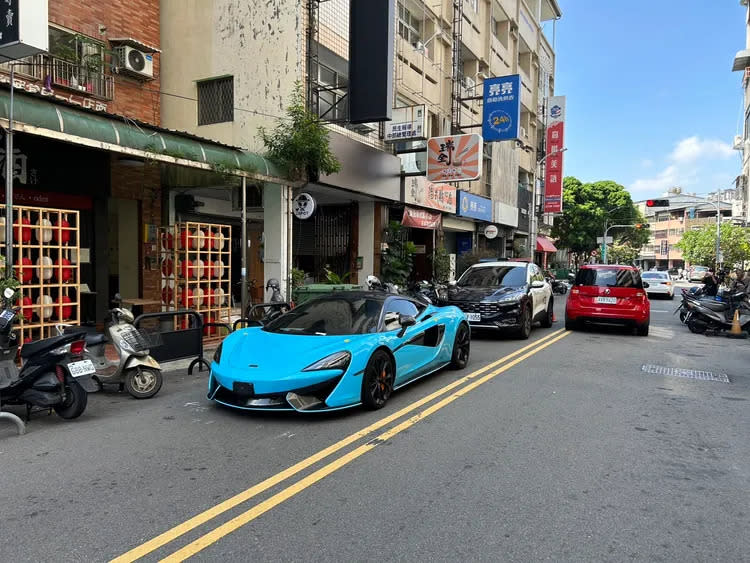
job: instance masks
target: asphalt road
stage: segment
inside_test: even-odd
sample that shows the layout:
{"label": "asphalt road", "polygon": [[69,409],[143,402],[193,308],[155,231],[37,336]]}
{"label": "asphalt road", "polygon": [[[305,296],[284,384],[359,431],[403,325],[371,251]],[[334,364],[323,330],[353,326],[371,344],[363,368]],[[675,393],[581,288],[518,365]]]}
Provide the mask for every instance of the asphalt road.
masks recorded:
{"label": "asphalt road", "polygon": [[[158,397],[139,402],[117,393],[92,394],[87,412],[74,423],[40,415],[33,419],[25,436],[16,438],[11,425],[0,425],[0,560],[5,561],[106,561],[128,553],[119,561],[181,559],[236,561],[367,561],[371,560],[496,561],[747,561],[750,553],[750,372],[750,342],[693,335],[671,314],[678,301],[653,300],[650,337],[643,339],[620,329],[599,328],[567,333],[562,330],[562,300],[558,296],[557,321],[552,329],[535,328],[530,342],[476,335],[469,366],[461,372],[443,371],[396,393],[385,409],[373,413],[358,409],[320,416],[240,413],[212,406],[205,399],[205,374],[170,373]],[[643,364],[728,374],[729,383],[645,373]]]}

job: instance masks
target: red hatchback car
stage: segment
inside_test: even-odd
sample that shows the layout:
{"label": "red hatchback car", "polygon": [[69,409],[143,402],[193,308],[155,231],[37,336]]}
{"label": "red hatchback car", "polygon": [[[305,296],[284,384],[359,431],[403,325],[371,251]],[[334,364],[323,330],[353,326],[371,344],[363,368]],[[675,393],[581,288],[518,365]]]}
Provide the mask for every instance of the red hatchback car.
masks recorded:
{"label": "red hatchback car", "polygon": [[650,311],[650,303],[645,290],[649,285],[642,281],[639,271],[632,266],[614,265],[584,265],[578,272],[566,304],[565,329],[571,330],[587,321],[597,323],[633,325],[640,336],[647,336],[649,331]]}

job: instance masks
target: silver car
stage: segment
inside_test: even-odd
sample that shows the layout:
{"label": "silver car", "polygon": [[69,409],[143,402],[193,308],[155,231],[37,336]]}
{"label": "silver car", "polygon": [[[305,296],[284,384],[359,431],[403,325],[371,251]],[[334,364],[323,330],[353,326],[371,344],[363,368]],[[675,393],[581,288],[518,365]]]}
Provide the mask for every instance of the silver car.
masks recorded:
{"label": "silver car", "polygon": [[662,295],[667,297],[672,300],[674,296],[674,284],[668,272],[663,272],[657,271],[655,272],[643,272],[641,276],[644,281],[648,282],[647,294],[650,296],[655,295]]}

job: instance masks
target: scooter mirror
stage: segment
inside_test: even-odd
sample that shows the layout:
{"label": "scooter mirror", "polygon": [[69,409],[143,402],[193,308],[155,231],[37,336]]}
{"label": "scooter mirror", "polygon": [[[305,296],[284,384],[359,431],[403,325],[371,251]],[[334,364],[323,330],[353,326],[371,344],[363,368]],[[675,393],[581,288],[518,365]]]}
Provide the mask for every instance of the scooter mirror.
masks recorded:
{"label": "scooter mirror", "polygon": [[4,290],[3,294],[6,299],[9,299],[13,297],[15,293],[15,291],[11,288],[9,287]]}

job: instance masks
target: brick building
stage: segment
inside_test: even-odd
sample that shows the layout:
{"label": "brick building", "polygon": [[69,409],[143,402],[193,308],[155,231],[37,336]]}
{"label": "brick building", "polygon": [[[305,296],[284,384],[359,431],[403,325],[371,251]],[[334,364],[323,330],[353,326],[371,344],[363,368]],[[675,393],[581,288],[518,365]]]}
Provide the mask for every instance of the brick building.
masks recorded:
{"label": "brick building", "polygon": [[[156,234],[165,221],[163,179],[169,170],[192,170],[186,181],[195,181],[198,174],[212,175],[217,170],[244,178],[279,181],[275,169],[261,158],[221,144],[161,128],[160,0],[116,0],[88,3],[77,0],[48,0],[47,22],[49,43],[46,51],[0,65],[0,125],[6,129],[10,118],[10,74],[13,69],[13,112],[14,222],[29,220],[29,241],[25,240],[25,231],[14,231],[14,261],[22,278],[25,322],[41,326],[32,338],[50,335],[53,320],[102,323],[114,295],[145,301],[144,310],[160,309],[163,283]],[[60,233],[43,242],[40,236],[48,221],[55,227],[61,216],[78,218],[71,246],[53,245]],[[47,277],[44,270],[35,266],[38,261],[62,262],[63,258],[73,263],[76,274],[64,280],[60,271]],[[62,297],[69,308],[63,311]]]}

